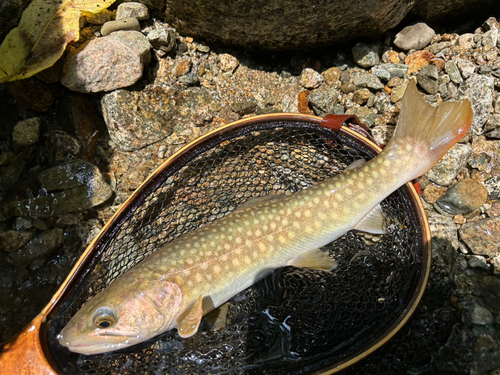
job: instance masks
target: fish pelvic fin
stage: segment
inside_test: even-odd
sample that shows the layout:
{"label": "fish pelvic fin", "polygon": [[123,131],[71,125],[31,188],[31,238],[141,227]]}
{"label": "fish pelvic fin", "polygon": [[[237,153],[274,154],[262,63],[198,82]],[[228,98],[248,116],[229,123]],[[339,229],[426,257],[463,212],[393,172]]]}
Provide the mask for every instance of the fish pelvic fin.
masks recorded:
{"label": "fish pelvic fin", "polygon": [[442,103],[435,107],[428,104],[416,89],[416,80],[411,80],[402,99],[402,106],[397,125],[392,138],[385,149],[398,148],[411,150],[419,165],[412,178],[418,177],[426,172],[434,166],[454,144],[467,134],[470,129],[473,119],[473,113],[470,101],[466,99],[458,101]]}
{"label": "fish pelvic fin", "polygon": [[202,299],[202,295],[200,295],[193,305],[184,311],[177,319],[177,324],[179,336],[183,338],[187,338],[193,336],[197,331],[203,316]]}
{"label": "fish pelvic fin", "polygon": [[373,208],[353,229],[374,234],[384,234],[386,231],[386,223],[385,216],[383,212],[380,204],[379,204]]}
{"label": "fish pelvic fin", "polygon": [[328,271],[335,269],[338,265],[336,261],[329,256],[327,252],[322,251],[319,249],[312,249],[290,260],[287,264],[297,267],[304,267],[321,270]]}

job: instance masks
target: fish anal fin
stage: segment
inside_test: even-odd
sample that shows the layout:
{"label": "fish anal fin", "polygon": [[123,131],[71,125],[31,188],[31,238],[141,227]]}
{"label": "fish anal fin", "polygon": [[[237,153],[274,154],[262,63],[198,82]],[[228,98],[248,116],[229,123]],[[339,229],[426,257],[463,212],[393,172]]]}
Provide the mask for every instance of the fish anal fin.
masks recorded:
{"label": "fish anal fin", "polygon": [[177,324],[179,336],[183,338],[187,338],[193,336],[197,331],[203,316],[202,299],[202,294],[199,297],[190,308],[186,309],[177,319]]}
{"label": "fish anal fin", "polygon": [[330,271],[337,267],[337,262],[330,257],[327,252],[322,251],[319,249],[312,249],[303,254],[299,255],[298,257],[294,258],[288,262],[288,264],[297,267],[304,267],[321,270]]}
{"label": "fish anal fin", "polygon": [[353,229],[374,234],[382,234],[386,233],[386,225],[385,216],[379,203],[378,205],[373,208]]}
{"label": "fish anal fin", "polygon": [[211,330],[218,330],[225,327],[227,322],[227,315],[229,304],[227,302],[214,309],[204,316],[204,328]]}

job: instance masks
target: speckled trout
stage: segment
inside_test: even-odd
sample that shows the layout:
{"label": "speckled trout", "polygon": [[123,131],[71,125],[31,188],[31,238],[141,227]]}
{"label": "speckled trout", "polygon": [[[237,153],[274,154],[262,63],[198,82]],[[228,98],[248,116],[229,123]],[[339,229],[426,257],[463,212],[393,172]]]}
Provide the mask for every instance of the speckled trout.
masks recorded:
{"label": "speckled trout", "polygon": [[473,116],[469,100],[443,103],[436,107],[429,106],[418,93],[415,82],[411,81],[404,96],[398,123],[392,138],[380,154],[370,161],[355,164],[342,173],[296,193],[287,196],[256,198],[246,203],[227,216],[192,232],[167,244],[114,281],[104,290],[88,301],[75,315],[60,333],[58,341],[72,351],[85,354],[97,354],[130,346],[177,327],[179,336],[185,338],[195,334],[204,315],[279,267],[289,265],[319,269],[327,271],[335,267],[335,261],[320,248],[352,229],[382,234],[384,219],[379,204],[382,200],[405,183],[425,173],[459,140],[469,131]]}

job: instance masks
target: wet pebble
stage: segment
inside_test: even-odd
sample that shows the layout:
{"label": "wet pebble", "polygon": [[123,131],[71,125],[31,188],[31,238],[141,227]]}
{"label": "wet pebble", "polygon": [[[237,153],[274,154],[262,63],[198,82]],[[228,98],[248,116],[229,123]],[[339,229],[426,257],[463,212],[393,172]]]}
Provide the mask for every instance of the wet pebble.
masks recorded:
{"label": "wet pebble", "polygon": [[29,146],[37,142],[39,136],[41,121],[41,117],[34,117],[29,119],[18,122],[14,128],[12,135],[14,142],[21,146]]}
{"label": "wet pebble", "polygon": [[0,232],[0,249],[7,252],[12,252],[17,250],[29,242],[33,236],[33,232],[29,231],[17,230],[11,230],[13,231]]}
{"label": "wet pebble", "polygon": [[486,201],[488,193],[484,185],[472,179],[464,179],[451,187],[442,195],[437,199],[436,204],[444,211],[451,215],[464,214],[474,211],[483,205]]}
{"label": "wet pebble", "polygon": [[136,2],[126,2],[119,5],[117,9],[116,16],[116,20],[121,20],[130,18],[134,18],[138,20],[145,20],[149,19],[149,11],[146,5]]}
{"label": "wet pebble", "polygon": [[417,76],[417,80],[420,86],[428,93],[432,95],[438,93],[438,68],[434,65],[424,65],[420,70]]}
{"label": "wet pebble", "polygon": [[313,89],[319,87],[321,83],[323,83],[324,79],[322,75],[316,71],[310,68],[305,68],[302,72],[300,76],[300,85],[305,88],[308,89]]}
{"label": "wet pebble", "polygon": [[492,313],[487,309],[476,303],[471,314],[472,323],[479,325],[488,325],[492,323],[494,319]]}
{"label": "wet pebble", "polygon": [[395,36],[394,43],[395,45],[403,50],[407,51],[411,49],[421,49],[428,45],[431,41],[435,35],[434,30],[424,23],[421,22],[404,28]]}
{"label": "wet pebble", "polygon": [[379,55],[380,48],[378,44],[371,44],[357,43],[352,49],[352,53],[355,63],[360,66],[366,68],[374,66],[379,64],[380,60]]}

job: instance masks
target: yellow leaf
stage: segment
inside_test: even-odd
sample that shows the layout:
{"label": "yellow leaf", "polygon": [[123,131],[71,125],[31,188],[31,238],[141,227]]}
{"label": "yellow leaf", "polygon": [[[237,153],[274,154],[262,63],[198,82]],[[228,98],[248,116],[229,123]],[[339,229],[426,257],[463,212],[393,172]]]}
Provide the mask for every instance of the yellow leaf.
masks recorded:
{"label": "yellow leaf", "polygon": [[10,31],[0,47],[0,82],[14,81],[27,78],[53,65],[62,55],[68,43],[77,41],[79,37],[79,18],[83,12],[97,13],[111,5],[116,0],[33,0],[23,13],[19,26]]}

